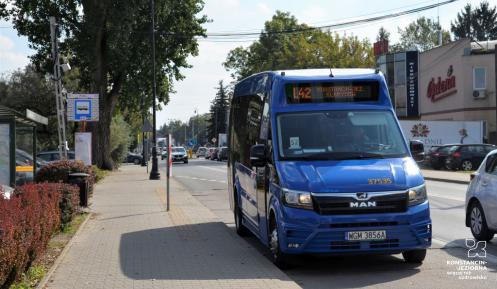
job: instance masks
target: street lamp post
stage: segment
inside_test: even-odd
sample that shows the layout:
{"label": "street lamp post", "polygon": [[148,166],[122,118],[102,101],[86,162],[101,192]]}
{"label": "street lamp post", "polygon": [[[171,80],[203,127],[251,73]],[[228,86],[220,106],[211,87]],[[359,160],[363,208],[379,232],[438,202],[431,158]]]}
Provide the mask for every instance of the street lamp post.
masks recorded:
{"label": "street lamp post", "polygon": [[153,96],[152,102],[153,110],[153,129],[152,136],[153,140],[152,161],[152,166],[149,179],[154,180],[160,180],[160,174],[158,170],[157,148],[156,125],[156,84],[155,61],[155,31],[154,8],[154,0],[150,0],[151,25],[151,45],[152,49],[151,58],[152,66],[152,70],[153,90],[152,88]]}

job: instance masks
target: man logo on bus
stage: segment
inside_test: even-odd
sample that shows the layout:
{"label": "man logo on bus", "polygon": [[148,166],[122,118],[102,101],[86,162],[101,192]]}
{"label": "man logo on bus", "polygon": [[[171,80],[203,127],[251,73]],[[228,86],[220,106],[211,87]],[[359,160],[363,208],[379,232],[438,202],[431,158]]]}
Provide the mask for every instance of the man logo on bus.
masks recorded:
{"label": "man logo on bus", "polygon": [[427,125],[420,123],[418,124],[416,124],[412,127],[411,132],[413,137],[427,137],[430,132],[430,131]]}

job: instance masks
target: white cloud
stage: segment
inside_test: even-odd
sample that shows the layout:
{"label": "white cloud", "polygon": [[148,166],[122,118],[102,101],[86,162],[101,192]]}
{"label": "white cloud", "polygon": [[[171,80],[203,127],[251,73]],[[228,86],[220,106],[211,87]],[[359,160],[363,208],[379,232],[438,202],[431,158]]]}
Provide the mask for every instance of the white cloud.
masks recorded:
{"label": "white cloud", "polygon": [[7,51],[13,48],[14,46],[14,45],[13,41],[9,38],[5,36],[1,35],[0,36],[0,51]]}
{"label": "white cloud", "polygon": [[266,3],[260,2],[258,3],[257,4],[257,8],[260,12],[264,14],[268,14],[272,13],[272,10]]}
{"label": "white cloud", "polygon": [[15,46],[14,41],[10,38],[8,36],[0,35],[0,66],[1,72],[5,72],[12,71],[16,69],[25,67],[29,63],[29,59],[27,54],[18,51]]}

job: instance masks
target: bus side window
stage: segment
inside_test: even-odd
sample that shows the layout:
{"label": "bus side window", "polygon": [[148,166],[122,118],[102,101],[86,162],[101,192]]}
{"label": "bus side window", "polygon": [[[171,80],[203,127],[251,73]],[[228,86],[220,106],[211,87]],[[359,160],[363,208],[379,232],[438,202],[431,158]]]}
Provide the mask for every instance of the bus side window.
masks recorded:
{"label": "bus side window", "polygon": [[269,126],[270,122],[269,117],[269,105],[268,96],[266,96],[263,109],[262,112],[261,125],[260,134],[259,138],[263,141],[268,140],[269,137],[270,139],[269,130]]}

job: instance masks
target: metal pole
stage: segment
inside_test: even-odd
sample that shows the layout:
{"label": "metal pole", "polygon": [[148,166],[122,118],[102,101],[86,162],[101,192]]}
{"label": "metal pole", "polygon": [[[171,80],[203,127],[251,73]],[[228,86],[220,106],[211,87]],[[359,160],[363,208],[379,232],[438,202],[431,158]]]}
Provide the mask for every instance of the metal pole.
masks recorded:
{"label": "metal pole", "polygon": [[167,176],[166,181],[166,211],[169,211],[170,207],[170,185],[169,181],[170,177],[170,157],[171,149],[170,151],[171,141],[171,134],[168,134],[167,137],[167,146],[166,148],[168,152],[167,155],[167,167],[166,172]]}
{"label": "metal pole", "polygon": [[[145,145],[145,119],[144,100],[144,95],[142,95],[141,100],[142,119],[142,159],[141,166],[147,166],[147,162],[148,160],[146,158],[147,155]],[[147,174],[148,172],[148,166],[147,168]]]}
{"label": "metal pole", "polygon": [[54,74],[53,76],[54,80],[55,94],[57,114],[58,127],[59,149],[59,153],[60,159],[67,159],[66,143],[65,126],[64,103],[62,96],[62,89],[60,65],[60,57],[58,48],[57,33],[57,25],[55,17],[51,16],[50,19],[51,45],[52,43],[52,55],[54,62]]}
{"label": "metal pole", "polygon": [[[495,84],[494,91],[497,91],[497,43],[494,47],[494,63],[495,75],[495,79],[494,86]],[[497,93],[495,93],[496,103],[496,121],[495,126],[496,124],[496,129],[494,139],[495,137],[494,141],[497,145]]]}
{"label": "metal pole", "polygon": [[154,4],[154,0],[150,0],[151,26],[151,30],[152,54],[151,58],[152,66],[153,90],[153,129],[152,136],[153,140],[152,161],[152,167],[149,179],[154,180],[160,180],[160,174],[158,168],[157,149],[156,126],[156,84],[155,61],[155,35]]}

